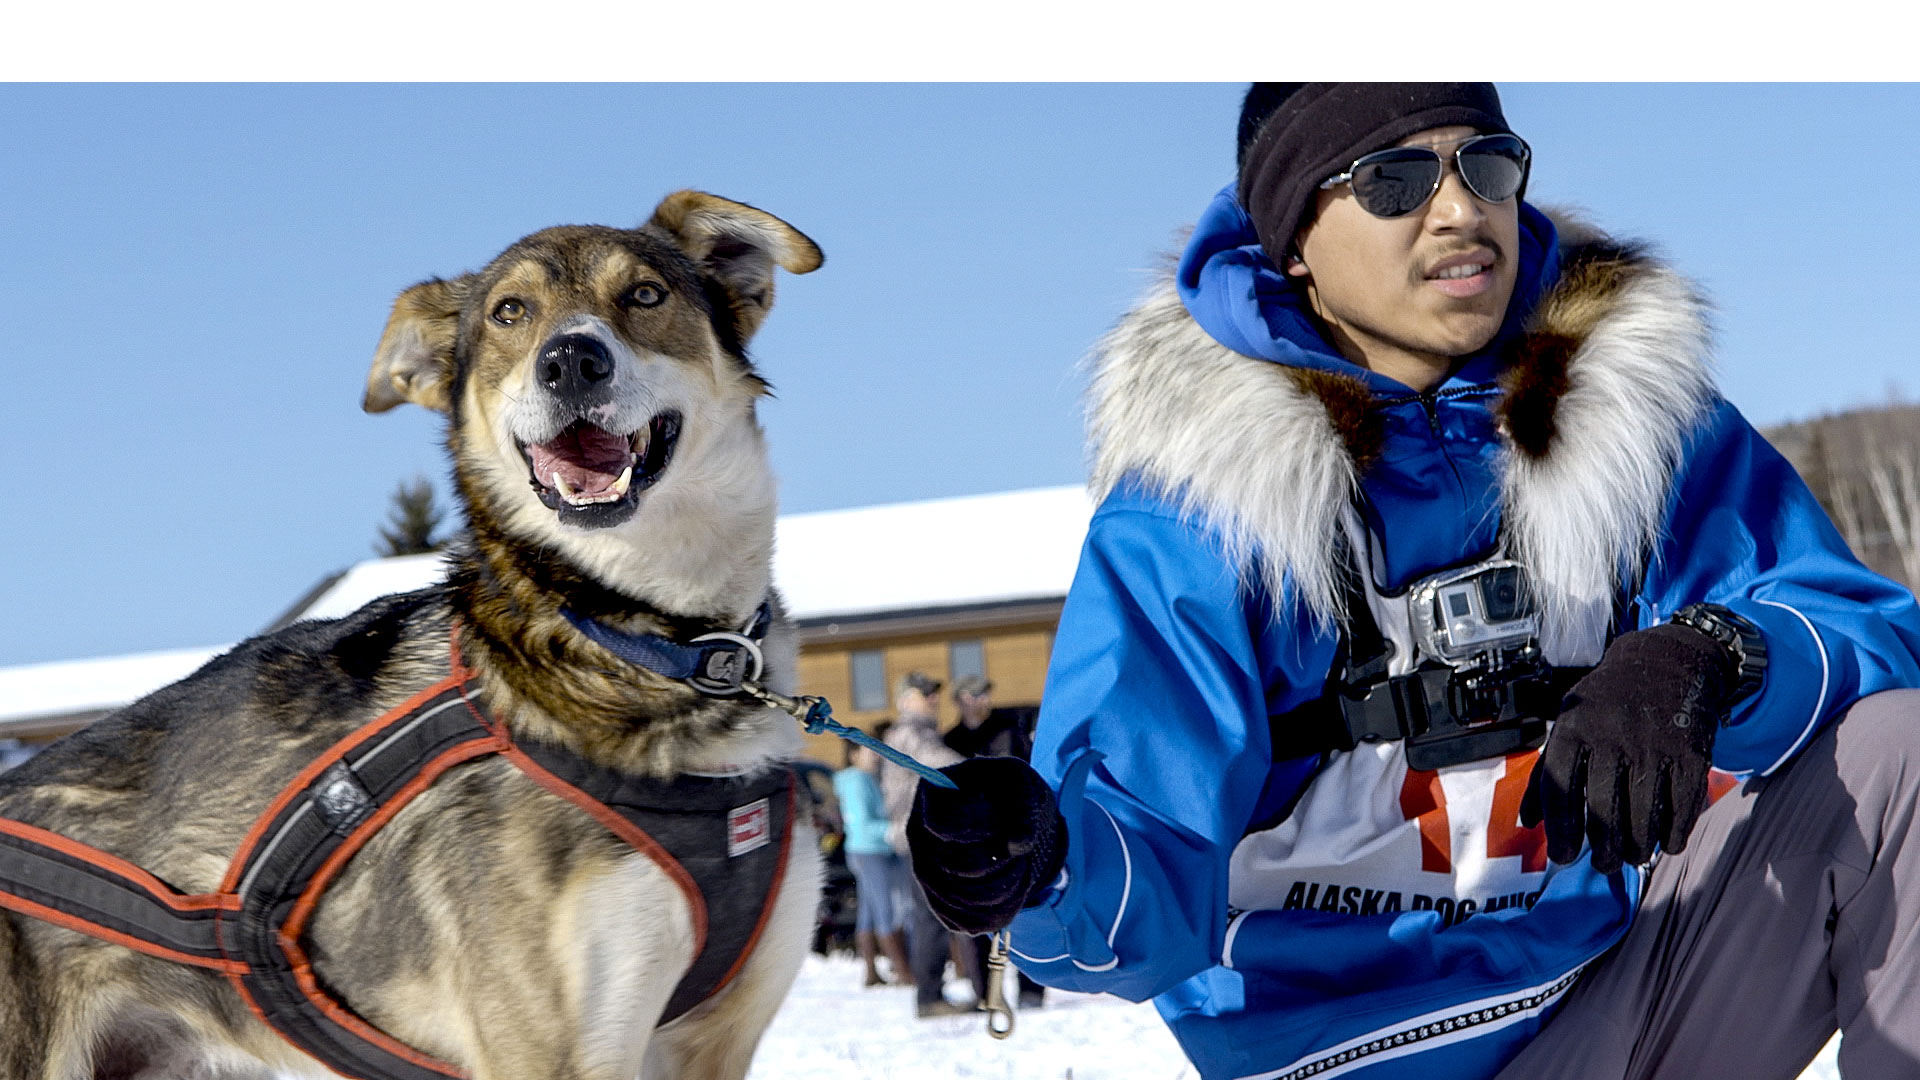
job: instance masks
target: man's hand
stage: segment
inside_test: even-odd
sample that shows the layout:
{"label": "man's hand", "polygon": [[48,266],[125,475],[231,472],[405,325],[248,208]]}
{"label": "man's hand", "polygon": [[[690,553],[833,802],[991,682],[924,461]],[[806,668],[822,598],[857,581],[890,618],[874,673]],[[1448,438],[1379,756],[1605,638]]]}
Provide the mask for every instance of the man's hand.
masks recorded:
{"label": "man's hand", "polygon": [[1016,758],[986,757],[971,759],[940,770],[957,784],[956,791],[920,783],[906,829],[913,869],[936,916],[951,929],[970,934],[992,933],[1008,925],[1019,910],[1036,901],[1061,871],[1067,847],[1066,826],[1048,786],[1030,766]]}
{"label": "man's hand", "polygon": [[1549,857],[1564,864],[1577,858],[1583,837],[1591,842],[1593,868],[1609,874],[1626,862],[1640,864],[1650,860],[1656,843],[1667,853],[1679,853],[1706,802],[1709,763],[1714,736],[1728,714],[1727,700],[1737,673],[1729,651],[1706,634],[1688,626],[1669,624],[1620,635],[1607,649],[1599,665],[1572,688],[1534,770],[1520,808],[1521,823],[1529,828],[1545,820]]}

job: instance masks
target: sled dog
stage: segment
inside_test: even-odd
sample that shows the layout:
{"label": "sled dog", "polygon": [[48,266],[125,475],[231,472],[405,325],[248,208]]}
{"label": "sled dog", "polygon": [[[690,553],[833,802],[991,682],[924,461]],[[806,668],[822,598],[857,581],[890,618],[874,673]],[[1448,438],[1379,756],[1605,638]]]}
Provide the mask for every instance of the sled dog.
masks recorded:
{"label": "sled dog", "polygon": [[[374,356],[363,407],[377,413],[409,401],[441,413],[467,530],[451,549],[445,584],[376,601],[344,619],[302,622],[240,644],[191,675],[72,735],[0,779],[0,834],[49,875],[77,881],[93,915],[62,916],[27,883],[0,905],[0,1076],[10,1080],[241,1080],[283,1075],[555,1080],[740,1077],[806,952],[818,893],[818,847],[789,784],[737,807],[726,794],[787,775],[800,735],[787,715],[625,662],[587,638],[573,619],[682,644],[712,634],[758,641],[769,685],[789,691],[794,643],[768,605],[776,491],[755,409],[767,386],[745,350],[773,302],[775,268],[805,274],[823,261],[814,242],[770,213],[701,192],[670,194],[640,228],[559,226],[524,237],[476,272],[418,283],[399,295]],[[717,825],[670,801],[624,817],[626,802],[685,789],[716,807]],[[751,859],[763,860],[753,895],[705,882]],[[159,911],[162,942],[140,944],[142,920]],[[311,842],[313,865],[289,867],[287,851]],[[306,1045],[344,1046],[326,1065]]]}

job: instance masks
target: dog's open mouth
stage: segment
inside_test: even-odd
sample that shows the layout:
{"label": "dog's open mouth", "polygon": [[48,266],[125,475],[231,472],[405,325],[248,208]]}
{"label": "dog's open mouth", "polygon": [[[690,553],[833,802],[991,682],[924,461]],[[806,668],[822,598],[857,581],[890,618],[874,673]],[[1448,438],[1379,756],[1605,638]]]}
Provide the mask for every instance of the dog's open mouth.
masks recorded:
{"label": "dog's open mouth", "polygon": [[667,467],[680,433],[680,414],[670,411],[655,415],[646,426],[628,435],[608,431],[584,420],[576,420],[547,442],[521,444],[530,469],[532,486],[542,503],[573,523],[590,526],[614,525],[629,516],[640,494],[655,484]]}

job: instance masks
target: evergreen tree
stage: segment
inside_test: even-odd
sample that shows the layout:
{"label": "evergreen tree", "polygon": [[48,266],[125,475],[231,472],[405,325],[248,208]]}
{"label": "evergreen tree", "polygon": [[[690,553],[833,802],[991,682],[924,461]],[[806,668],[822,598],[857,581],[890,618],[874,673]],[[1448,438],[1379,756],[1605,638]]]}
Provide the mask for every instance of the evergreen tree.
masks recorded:
{"label": "evergreen tree", "polygon": [[389,524],[379,529],[380,540],[374,546],[375,553],[383,557],[419,554],[434,551],[444,546],[444,539],[436,540],[433,534],[445,518],[436,503],[431,483],[424,477],[416,477],[413,481],[400,483],[392,495]]}

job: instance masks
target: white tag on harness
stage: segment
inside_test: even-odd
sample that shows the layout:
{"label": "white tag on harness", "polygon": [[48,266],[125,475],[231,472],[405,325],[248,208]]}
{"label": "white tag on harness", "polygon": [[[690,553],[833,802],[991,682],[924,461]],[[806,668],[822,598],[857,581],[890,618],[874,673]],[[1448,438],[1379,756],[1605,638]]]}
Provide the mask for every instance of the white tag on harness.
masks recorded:
{"label": "white tag on harness", "polygon": [[730,810],[728,816],[728,857],[735,857],[745,854],[768,844],[772,837],[770,806],[766,797]]}

